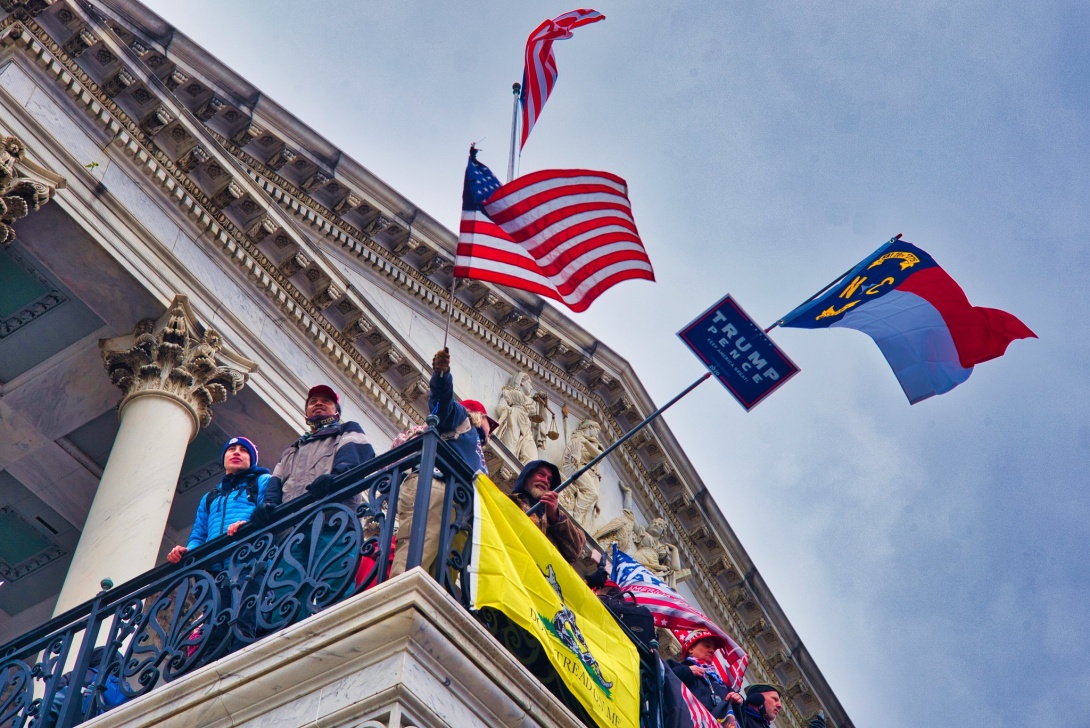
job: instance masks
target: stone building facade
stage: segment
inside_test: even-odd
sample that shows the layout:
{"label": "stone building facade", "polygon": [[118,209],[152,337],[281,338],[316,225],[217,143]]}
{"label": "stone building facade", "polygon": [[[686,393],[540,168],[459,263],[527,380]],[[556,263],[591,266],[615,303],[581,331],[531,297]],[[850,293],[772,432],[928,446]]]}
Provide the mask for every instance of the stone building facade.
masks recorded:
{"label": "stone building facade", "polygon": [[[494,480],[507,488],[529,454],[575,467],[656,409],[631,368],[603,342],[536,296],[478,282],[458,281],[450,310],[455,235],[134,0],[0,0],[0,203],[0,516],[6,533],[0,558],[0,643],[93,596],[103,578],[119,583],[154,567],[187,533],[199,497],[217,482],[219,449],[231,434],[248,434],[269,465],[302,428],[302,401],[309,386],[326,381],[343,394],[346,417],[359,421],[380,453],[400,430],[424,421],[431,354],[441,346],[448,312],[457,396],[481,400],[506,425],[487,453]],[[776,725],[799,726],[818,708],[839,728],[852,724],[665,423],[657,421],[605,460],[568,505],[590,534],[640,550],[690,599],[737,638],[751,656],[748,679],[783,684],[787,707]],[[463,622],[465,615],[444,615],[431,594],[417,599],[433,624]],[[401,725],[400,711],[370,701],[376,725]],[[148,714],[170,708],[166,696],[148,697]],[[492,645],[475,651],[475,664],[498,658]],[[136,702],[123,708],[128,716],[142,713]],[[441,680],[421,689],[443,691]]]}

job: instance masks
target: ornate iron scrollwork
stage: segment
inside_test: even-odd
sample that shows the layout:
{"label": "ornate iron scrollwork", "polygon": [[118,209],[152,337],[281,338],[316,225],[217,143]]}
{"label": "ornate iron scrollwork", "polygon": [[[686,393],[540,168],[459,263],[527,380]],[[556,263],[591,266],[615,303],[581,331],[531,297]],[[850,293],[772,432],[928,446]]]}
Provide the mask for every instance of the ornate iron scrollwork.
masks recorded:
{"label": "ornate iron scrollwork", "polygon": [[362,529],[354,510],[338,503],[324,505],[291,530],[271,554],[269,567],[260,588],[257,612],[257,626],[263,630],[277,630],[315,613],[336,602],[353,586],[359,563]]}
{"label": "ornate iron scrollwork", "polygon": [[128,600],[117,606],[112,630],[115,645],[127,643],[119,673],[122,692],[130,698],[145,694],[162,680],[168,682],[183,674],[195,665],[211,642],[216,624],[225,622],[226,612],[222,607],[220,591],[211,575],[200,569],[182,575],[154,598]]}
{"label": "ornate iron scrollwork", "polygon": [[27,715],[32,704],[33,687],[31,669],[26,663],[19,660],[5,662],[0,668],[0,725],[22,725],[24,721],[16,718],[21,714]]}

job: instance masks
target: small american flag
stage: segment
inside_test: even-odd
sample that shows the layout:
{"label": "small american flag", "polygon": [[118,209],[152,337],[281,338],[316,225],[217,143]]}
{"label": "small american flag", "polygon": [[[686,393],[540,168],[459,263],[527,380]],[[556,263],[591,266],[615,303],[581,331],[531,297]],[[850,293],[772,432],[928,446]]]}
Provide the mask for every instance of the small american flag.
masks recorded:
{"label": "small american flag", "polygon": [[552,45],[553,41],[572,38],[572,29],[605,19],[604,15],[594,10],[578,9],[542,22],[528,37],[525,53],[525,68],[520,101],[522,112],[522,126],[520,150],[524,147],[530,132],[537,120],[556,82],[558,75]]}
{"label": "small american flag", "polygon": [[654,273],[635,226],[624,180],[610,173],[581,170],[546,170],[528,174],[502,186],[490,170],[476,159],[476,150],[471,148],[463,192],[463,209],[454,276],[493,282],[528,291],[560,301],[576,312],[584,311],[602,292],[622,281],[632,279],[654,280]]}
{"label": "small american flag", "polygon": [[731,637],[707,617],[655,576],[644,566],[622,551],[613,547],[613,580],[624,590],[632,593],[637,603],[648,608],[652,613],[656,626],[678,631],[682,630],[705,629],[726,640],[727,647],[716,651],[713,660],[724,682],[735,690],[740,689],[748,662],[748,655]]}

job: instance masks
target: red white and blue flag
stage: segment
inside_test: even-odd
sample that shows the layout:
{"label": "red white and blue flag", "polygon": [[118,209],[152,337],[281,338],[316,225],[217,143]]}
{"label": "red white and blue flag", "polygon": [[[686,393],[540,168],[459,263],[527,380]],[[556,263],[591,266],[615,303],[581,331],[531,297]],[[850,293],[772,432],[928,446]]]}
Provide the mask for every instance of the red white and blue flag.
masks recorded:
{"label": "red white and blue flag", "polygon": [[520,150],[524,147],[528,137],[555,85],[558,75],[552,45],[554,41],[571,38],[574,28],[604,20],[605,16],[597,11],[588,9],[577,9],[541,23],[528,37],[525,53],[525,68],[520,100],[522,115],[522,126]]}
{"label": "red white and blue flag", "polygon": [[719,728],[721,724],[666,665],[659,660],[661,678],[663,686],[663,714],[665,728]]}
{"label": "red white and blue flag", "polygon": [[740,690],[748,662],[748,655],[726,632],[661,580],[656,577],[643,565],[614,545],[612,557],[612,579],[623,590],[632,594],[638,604],[647,607],[652,614],[657,627],[663,627],[676,632],[705,629],[723,639],[727,646],[715,651],[713,661],[724,683],[735,690]]}
{"label": "red white and blue flag", "polygon": [[865,259],[824,295],[795,309],[780,321],[779,326],[807,328],[845,327],[860,330],[874,338],[912,404],[937,394],[944,394],[968,379],[975,365],[1003,355],[1012,340],[1037,337],[1026,325],[1010,313],[996,309],[972,306],[960,286],[925,252],[897,237]]}
{"label": "red white and blue flag", "polygon": [[530,173],[502,186],[492,172],[476,158],[476,149],[471,148],[464,181],[462,217],[453,276],[487,281],[521,289],[560,301],[576,312],[584,311],[605,290],[626,279],[654,279],[653,270],[635,225],[624,180],[610,173],[584,170],[546,170]]}

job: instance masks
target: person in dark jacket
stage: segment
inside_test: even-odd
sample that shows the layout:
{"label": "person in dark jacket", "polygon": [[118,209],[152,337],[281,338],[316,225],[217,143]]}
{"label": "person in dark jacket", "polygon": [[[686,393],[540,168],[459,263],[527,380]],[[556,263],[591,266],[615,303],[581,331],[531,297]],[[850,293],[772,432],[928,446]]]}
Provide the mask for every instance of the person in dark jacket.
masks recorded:
{"label": "person in dark jacket", "polygon": [[[429,410],[439,418],[437,428],[441,437],[453,447],[468,467],[475,472],[488,473],[483,450],[496,423],[488,414],[483,404],[474,400],[455,401],[449,349],[444,348],[433,356],[433,370],[429,388]],[[404,572],[407,564],[408,542],[412,527],[419,474],[411,473],[402,484],[398,498],[398,532],[401,548],[395,550],[390,575],[395,576]],[[442,505],[446,490],[445,484],[441,478],[433,478],[429,501],[422,565],[429,569],[437,556],[442,514]],[[427,428],[422,426],[412,428],[394,439],[391,447],[396,447],[423,433]]]}
{"label": "person in dark jacket", "polygon": [[[746,689],[746,698],[739,710],[737,707],[739,728],[768,728],[775,719],[782,707],[779,688],[765,684],[753,684]],[[823,719],[820,726],[824,726]]]}
{"label": "person in dark jacket", "polygon": [[331,492],[335,477],[375,457],[375,452],[360,425],[353,421],[341,422],[341,407],[339,395],[329,385],[317,385],[309,390],[305,404],[305,416],[309,431],[284,451],[272,474],[268,489],[276,503],[287,502],[308,491],[320,498]]}
{"label": "person in dark jacket", "polygon": [[726,647],[725,640],[706,629],[695,629],[681,636],[682,654],[683,658],[680,662],[668,661],[668,665],[672,671],[700,703],[710,711],[714,717],[728,725],[735,725],[731,721],[736,721],[737,705],[742,703],[742,697],[725,684],[712,662],[713,655],[716,650]]}
{"label": "person in dark jacket", "polygon": [[276,505],[267,500],[270,475],[268,470],[258,466],[258,452],[256,446],[246,437],[234,437],[226,443],[221,453],[221,462],[225,471],[225,476],[214,490],[204,495],[199,503],[194,524],[189,536],[186,546],[176,545],[166,558],[172,563],[179,563],[188,551],[225,534],[234,536],[240,527],[250,521],[256,509],[263,504]]}
{"label": "person in dark jacket", "polygon": [[543,504],[543,511],[529,517],[543,531],[567,562],[573,563],[579,558],[586,544],[586,534],[559,506],[558,495],[554,489],[561,484],[560,472],[556,465],[544,460],[536,460],[525,465],[519,475],[510,496],[525,513],[539,502]]}

